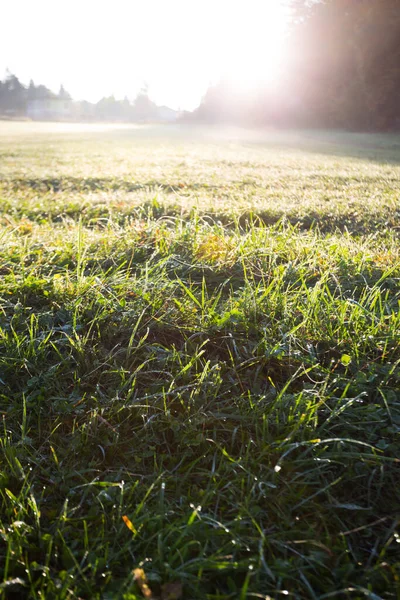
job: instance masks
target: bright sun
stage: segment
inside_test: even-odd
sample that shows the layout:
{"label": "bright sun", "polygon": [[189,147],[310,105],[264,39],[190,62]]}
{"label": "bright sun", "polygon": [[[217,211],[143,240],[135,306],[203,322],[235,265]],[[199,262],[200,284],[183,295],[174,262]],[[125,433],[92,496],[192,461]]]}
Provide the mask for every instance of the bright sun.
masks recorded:
{"label": "bright sun", "polygon": [[21,43],[15,44],[14,27],[6,27],[0,37],[0,74],[7,66],[25,82],[32,78],[58,92],[61,82],[75,98],[96,101],[103,96],[114,94],[117,98],[134,97],[145,81],[149,84],[150,95],[157,103],[190,109],[195,108],[211,82],[215,82],[221,77],[230,79],[239,90],[248,91],[278,78],[287,19],[282,0],[164,0],[115,0],[111,3],[79,0],[68,0],[68,10],[63,12],[63,28],[59,27],[59,14],[53,0],[20,0],[14,3],[7,3],[5,23],[17,23]]}
{"label": "bright sun", "polygon": [[226,24],[225,45],[226,50],[223,56],[223,73],[235,83],[243,88],[249,90],[277,79],[282,59],[284,39],[287,22],[287,16],[284,8],[278,0],[260,0],[236,5]]}

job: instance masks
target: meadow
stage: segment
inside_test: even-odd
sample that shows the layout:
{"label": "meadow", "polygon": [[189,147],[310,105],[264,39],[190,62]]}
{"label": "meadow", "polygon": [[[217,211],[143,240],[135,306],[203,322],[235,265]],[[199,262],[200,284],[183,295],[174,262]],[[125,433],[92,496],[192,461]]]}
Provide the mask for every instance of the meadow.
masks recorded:
{"label": "meadow", "polygon": [[96,126],[0,122],[0,597],[46,599],[280,599],[400,599],[400,136],[314,131],[247,131],[233,128]]}

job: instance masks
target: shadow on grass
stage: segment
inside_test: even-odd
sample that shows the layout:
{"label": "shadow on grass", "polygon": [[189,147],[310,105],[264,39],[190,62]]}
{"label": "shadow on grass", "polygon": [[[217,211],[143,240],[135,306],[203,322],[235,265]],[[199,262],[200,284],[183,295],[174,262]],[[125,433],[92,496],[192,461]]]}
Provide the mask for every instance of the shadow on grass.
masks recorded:
{"label": "shadow on grass", "polygon": [[[221,186],[204,182],[197,183],[179,182],[172,184],[156,180],[151,180],[141,183],[124,179],[118,179],[111,177],[91,177],[85,178],[64,176],[59,178],[21,178],[13,179],[9,184],[14,191],[30,189],[36,190],[42,192],[60,192],[64,191],[71,192],[119,191],[130,192],[145,190],[157,190],[168,193],[172,193],[201,190],[218,190]],[[235,188],[243,188],[249,186],[254,186],[254,182],[245,180],[244,181],[234,182]]]}
{"label": "shadow on grass", "polygon": [[[358,214],[344,212],[335,214],[310,211],[306,214],[296,214],[279,210],[269,209],[258,211],[247,210],[237,215],[232,213],[213,211],[200,211],[196,210],[196,215],[211,225],[217,224],[229,229],[239,228],[245,231],[252,229],[253,227],[274,226],[280,223],[286,223],[303,231],[315,230],[321,233],[347,232],[351,234],[360,235],[368,234],[391,229],[400,233],[400,209],[381,212]],[[135,216],[142,218],[162,219],[167,218],[181,218],[189,221],[194,215],[193,211],[183,212],[181,206],[164,204],[153,201],[148,201],[136,207],[134,211],[130,212],[130,216]],[[121,215],[122,219],[127,218]]]}
{"label": "shadow on grass", "polygon": [[317,129],[299,130],[283,128],[265,132],[264,135],[260,134],[253,138],[249,135],[245,145],[254,146],[262,146],[269,149],[293,150],[310,154],[321,154],[336,157],[363,160],[379,163],[400,164],[400,132],[390,133],[355,132],[340,130],[321,130]]}

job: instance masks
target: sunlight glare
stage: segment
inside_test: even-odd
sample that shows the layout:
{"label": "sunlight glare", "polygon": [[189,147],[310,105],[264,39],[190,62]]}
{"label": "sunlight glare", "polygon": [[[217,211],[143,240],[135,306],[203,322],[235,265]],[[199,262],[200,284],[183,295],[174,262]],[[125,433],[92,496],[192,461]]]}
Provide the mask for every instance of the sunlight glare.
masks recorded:
{"label": "sunlight glare", "polygon": [[[8,67],[26,83],[32,78],[58,92],[61,82],[75,99],[85,99],[96,102],[103,96],[114,94],[116,98],[134,98],[144,82],[148,82],[151,99],[161,104],[189,109],[196,107],[209,84],[228,77],[237,89],[250,91],[263,84],[275,81],[278,76],[286,25],[286,15],[281,0],[205,0],[189,3],[184,0],[148,0],[144,3],[138,0],[113,0],[112,7],[107,3],[89,1],[70,0],[68,9],[63,16],[63,28],[55,26],[57,13],[52,0],[37,0],[34,4],[27,0],[19,0],[7,6],[7,22],[18,22],[22,44],[16,45],[13,40],[13,27],[7,28],[0,39],[0,54],[6,62],[0,64],[0,68]],[[21,22],[18,15],[23,12],[26,18]],[[13,51],[7,59],[11,47]]]}
{"label": "sunlight glare", "polygon": [[238,85],[244,90],[251,91],[262,85],[273,83],[279,77],[287,20],[285,9],[279,0],[265,1],[253,1],[246,5],[246,11],[242,5],[241,10],[233,10],[229,20],[230,24],[226,31],[225,47],[226,51],[224,58],[223,70],[230,80]]}

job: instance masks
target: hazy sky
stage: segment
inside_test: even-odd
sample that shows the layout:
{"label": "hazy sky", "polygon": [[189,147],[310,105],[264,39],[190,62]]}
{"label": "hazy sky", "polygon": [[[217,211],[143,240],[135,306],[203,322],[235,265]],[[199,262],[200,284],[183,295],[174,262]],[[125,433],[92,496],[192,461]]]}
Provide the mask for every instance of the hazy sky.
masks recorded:
{"label": "hazy sky", "polygon": [[285,23],[281,0],[9,0],[0,4],[1,33],[0,38],[0,79],[4,76],[6,67],[26,84],[32,78],[58,92],[61,82],[75,99],[97,100],[104,95],[133,98],[145,80],[149,85],[150,96],[158,103],[190,109],[195,107],[211,81],[215,81],[222,73],[226,73],[250,87],[261,76],[273,79],[277,71]]}

